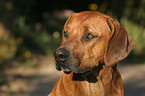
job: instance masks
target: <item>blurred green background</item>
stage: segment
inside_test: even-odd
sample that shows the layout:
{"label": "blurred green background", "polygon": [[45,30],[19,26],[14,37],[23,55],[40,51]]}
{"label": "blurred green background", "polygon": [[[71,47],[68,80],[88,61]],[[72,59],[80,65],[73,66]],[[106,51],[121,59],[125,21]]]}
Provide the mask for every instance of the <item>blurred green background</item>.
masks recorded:
{"label": "blurred green background", "polygon": [[119,20],[121,24],[125,27],[130,34],[133,39],[135,43],[135,46],[133,50],[133,55],[139,56],[139,58],[141,58],[145,56],[145,6],[145,0],[126,0],[128,1],[122,0],[84,0],[82,3],[81,0],[77,1],[71,0],[55,0],[51,1],[45,0],[38,1],[40,0],[0,0],[0,61],[1,63],[5,61],[9,60],[13,58],[18,58],[22,60],[24,59],[29,61],[34,60],[30,63],[32,63],[37,60],[34,59],[37,54],[52,54],[55,49],[60,45],[61,37],[61,31],[66,20],[73,12],[88,11],[86,10],[95,11],[99,11]]}
{"label": "blurred green background", "polygon": [[[121,24],[129,33],[135,42],[135,46],[129,57],[128,62],[134,62],[140,63],[145,62],[145,0],[82,0],[28,0],[0,0],[0,70],[4,70],[5,66],[7,66],[7,62],[12,60],[16,60],[31,67],[35,66],[39,62],[38,55],[49,55],[53,54],[54,50],[61,44],[61,33],[64,24],[67,19],[73,12],[90,11],[98,11],[106,14],[112,17],[117,19]],[[2,74],[0,77],[0,83],[2,83]]]}

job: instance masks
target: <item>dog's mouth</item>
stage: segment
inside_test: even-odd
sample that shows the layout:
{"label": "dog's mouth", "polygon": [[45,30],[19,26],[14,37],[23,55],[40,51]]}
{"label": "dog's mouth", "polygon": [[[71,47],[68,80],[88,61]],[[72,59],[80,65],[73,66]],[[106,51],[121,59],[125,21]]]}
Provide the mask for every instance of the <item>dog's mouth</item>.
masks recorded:
{"label": "dog's mouth", "polygon": [[68,69],[58,68],[57,69],[58,71],[62,71],[66,74],[71,74],[69,73],[73,72],[77,74],[84,75],[89,75],[91,72],[91,70],[79,71],[72,71]]}
{"label": "dog's mouth", "polygon": [[56,68],[58,71],[62,71],[67,74],[71,73],[72,71],[70,69],[58,66],[56,66]]}
{"label": "dog's mouth", "polygon": [[80,66],[82,65],[82,61],[81,63],[82,60],[77,56],[70,55],[72,54],[67,50],[64,48],[59,48],[59,50],[58,48],[54,54],[56,63],[56,68],[58,71],[62,71],[67,74],[71,73],[72,72],[80,74],[88,74],[92,71],[88,68],[84,68],[86,69],[82,68],[84,66]]}
{"label": "dog's mouth", "polygon": [[[75,74],[88,75],[91,73],[91,69],[80,70],[78,69],[78,65],[81,65],[79,64],[72,64],[72,67],[71,65],[65,66],[64,65],[64,64],[56,62],[56,68],[58,71],[62,71],[66,74],[70,74],[72,72],[77,73]],[[79,63],[81,63],[80,61]],[[75,65],[75,66],[74,67],[74,65]],[[68,66],[69,66],[69,67],[68,68]]]}

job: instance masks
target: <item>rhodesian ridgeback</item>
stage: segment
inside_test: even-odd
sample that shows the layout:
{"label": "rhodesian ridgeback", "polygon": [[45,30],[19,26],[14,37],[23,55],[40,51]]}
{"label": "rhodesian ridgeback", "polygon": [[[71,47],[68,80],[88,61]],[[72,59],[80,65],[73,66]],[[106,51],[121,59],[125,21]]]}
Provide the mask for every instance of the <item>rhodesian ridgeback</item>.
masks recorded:
{"label": "rhodesian ridgeback", "polygon": [[86,12],[75,13],[66,21],[62,34],[62,45],[58,48],[54,54],[56,62],[56,69],[60,71],[62,70],[63,71],[63,75],[61,77],[57,82],[49,96],[124,96],[124,90],[122,80],[119,72],[117,68],[117,62],[121,61],[123,59],[128,56],[134,44],[133,40],[130,37],[125,29],[121,26],[117,20],[115,20],[104,14],[97,12],[86,11]]}

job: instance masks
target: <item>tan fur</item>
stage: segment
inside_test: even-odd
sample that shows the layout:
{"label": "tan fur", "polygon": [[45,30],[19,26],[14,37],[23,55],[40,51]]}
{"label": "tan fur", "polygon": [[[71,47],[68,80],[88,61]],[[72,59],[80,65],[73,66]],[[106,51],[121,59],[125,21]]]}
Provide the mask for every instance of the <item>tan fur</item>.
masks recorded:
{"label": "tan fur", "polygon": [[[87,12],[75,13],[67,20],[63,30],[67,32],[67,38],[64,38],[64,34],[62,37],[63,37],[62,44],[59,48],[64,48],[68,50],[73,56],[81,61],[81,63],[78,67],[79,70],[84,70],[92,69],[91,74],[84,76],[79,75],[72,72],[68,74],[63,73],[62,77],[59,79],[51,93],[50,92],[49,96],[124,96],[124,91],[121,77],[117,69],[117,67],[116,63],[125,58],[130,52],[134,44],[132,40],[128,35],[126,31],[123,27],[120,27],[120,25],[118,21],[113,19],[106,15],[98,12],[93,12],[85,11]],[[98,37],[88,41],[84,40],[83,37],[86,31]],[[87,29],[85,29],[85,26],[87,26]]]}

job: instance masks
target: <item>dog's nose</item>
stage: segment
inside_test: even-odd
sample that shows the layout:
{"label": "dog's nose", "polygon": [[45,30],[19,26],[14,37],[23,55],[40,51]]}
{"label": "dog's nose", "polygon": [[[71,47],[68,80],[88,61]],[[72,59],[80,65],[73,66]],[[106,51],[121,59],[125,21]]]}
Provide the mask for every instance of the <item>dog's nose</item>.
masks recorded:
{"label": "dog's nose", "polygon": [[59,61],[64,61],[68,59],[69,55],[68,51],[66,49],[60,48],[61,49],[57,49],[54,54],[56,60]]}

